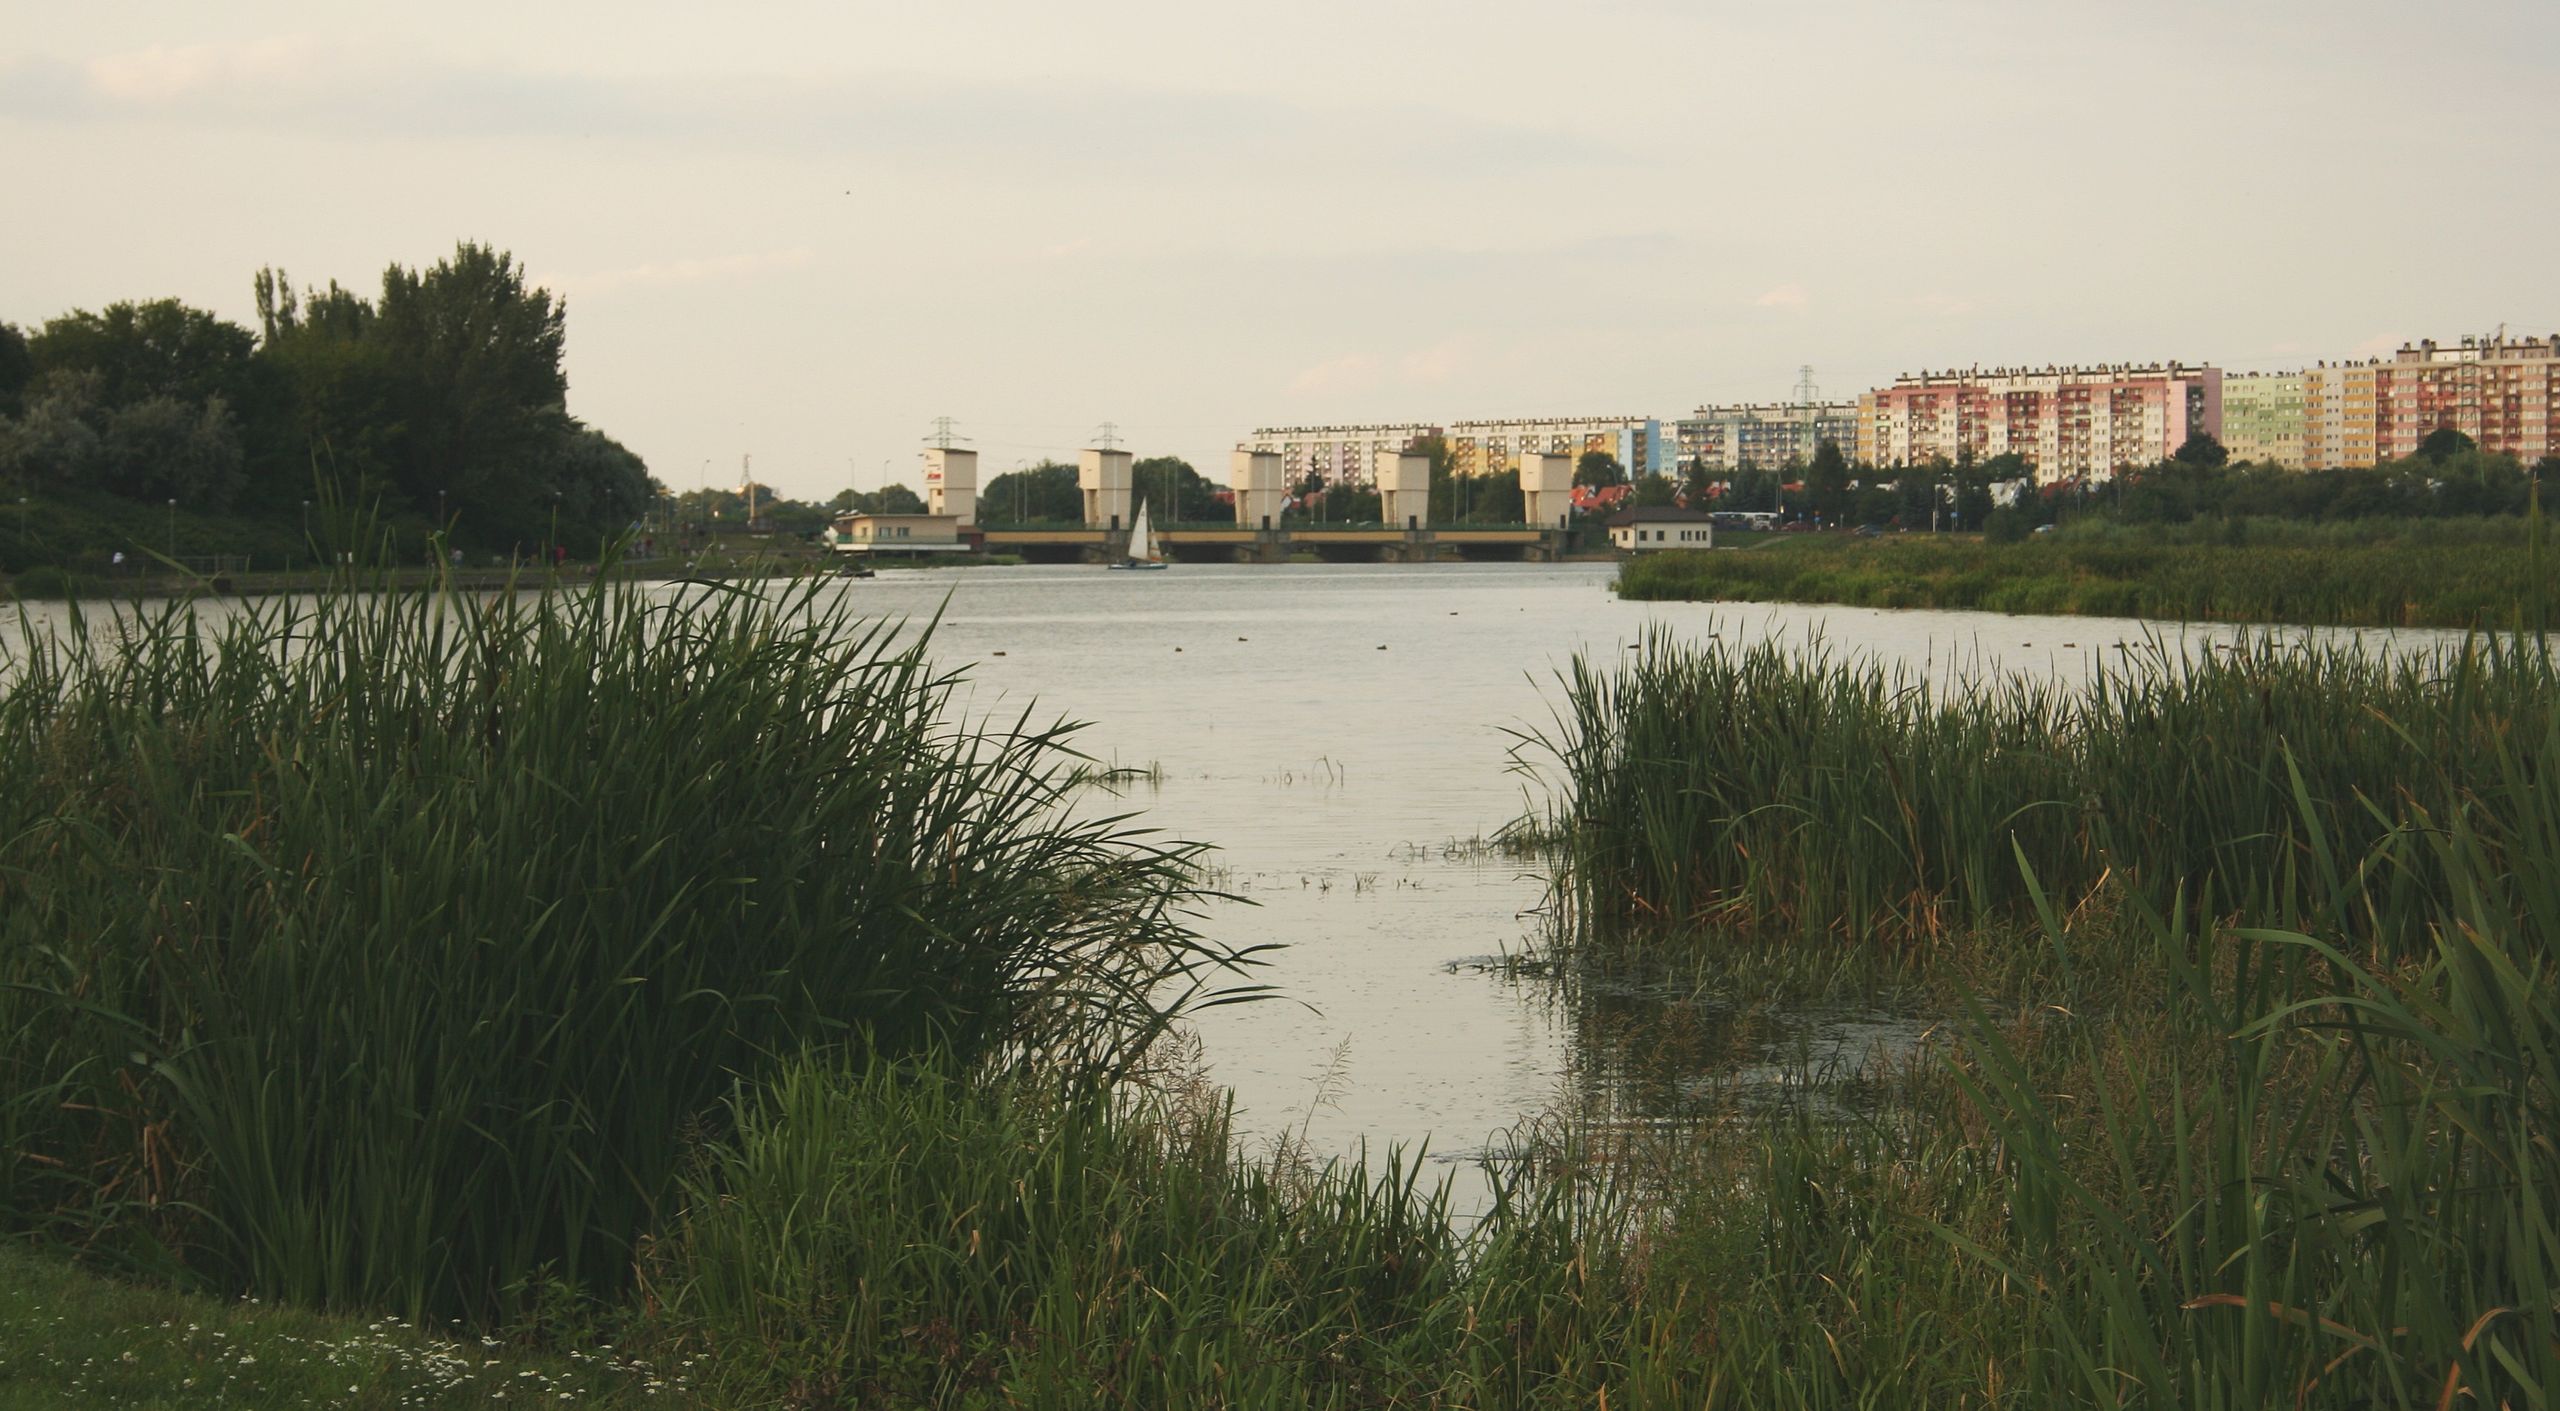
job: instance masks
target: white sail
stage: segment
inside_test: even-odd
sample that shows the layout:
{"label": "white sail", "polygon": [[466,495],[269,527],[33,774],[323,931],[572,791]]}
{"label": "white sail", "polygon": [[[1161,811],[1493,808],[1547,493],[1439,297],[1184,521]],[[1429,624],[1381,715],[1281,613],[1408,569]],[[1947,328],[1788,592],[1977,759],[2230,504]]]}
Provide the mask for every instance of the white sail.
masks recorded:
{"label": "white sail", "polygon": [[1147,505],[1141,501],[1133,524],[1127,552],[1130,560],[1141,563],[1151,562],[1155,559],[1152,549]]}

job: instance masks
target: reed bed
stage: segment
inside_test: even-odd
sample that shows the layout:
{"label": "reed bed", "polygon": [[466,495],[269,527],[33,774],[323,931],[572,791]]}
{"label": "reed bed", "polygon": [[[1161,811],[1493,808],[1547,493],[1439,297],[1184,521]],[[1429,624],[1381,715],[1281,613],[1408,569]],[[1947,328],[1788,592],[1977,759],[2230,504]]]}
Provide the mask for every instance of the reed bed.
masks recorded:
{"label": "reed bed", "polygon": [[1117,1073],[1239,959],[1191,930],[1195,850],[1069,807],[1067,730],[1029,721],[955,722],[952,674],[931,664],[926,637],[851,619],[813,587],[753,593],[694,583],[661,595],[611,587],[473,596],[342,591],[203,616],[191,604],[81,615],[0,665],[0,1222],[221,1289],[422,1317],[496,1318],[554,1287],[596,1295],[622,1288],[694,1142],[719,1128],[729,1091],[812,1045],[873,1054],[1025,1055],[1089,1076]]}
{"label": "reed bed", "polygon": [[1018,1080],[987,1083],[932,1066],[803,1064],[740,1102],[730,1131],[695,1172],[687,1216],[652,1272],[672,1353],[708,1368],[714,1400],[820,1406],[1280,1407],[1543,1404],[1602,1382],[1618,1316],[1604,1290],[1619,1287],[1603,1178],[1534,1182],[1517,1171],[1498,1176],[1494,1210],[1472,1234],[1461,1233],[1420,1152],[1315,1167],[1287,1152],[1241,1156],[1222,1102],[1198,1092],[1101,1094]]}
{"label": "reed bed", "polygon": [[[1525,745],[1567,765],[1558,810],[1577,937],[1560,948],[1571,968],[1708,950],[1758,974],[1757,956],[1827,949],[1948,958],[1959,971],[1938,1050],[1871,1078],[1888,1096],[1856,1113],[1814,1103],[1623,1143],[1612,1179],[1644,1192],[1617,1405],[1692,1404],[1704,1384],[1735,1406],[2545,1406],[2560,1383],[2560,782],[2560,686],[2541,647],[2486,642],[2388,661],[2271,641],[2234,653],[2126,664],[2075,695],[2009,682],[1941,692],[1822,652],[1650,642],[1639,663],[1570,673],[1556,739]],[[1968,949],[2023,943],[2050,963],[2000,974]],[[1667,1303],[1688,1310],[1685,1349],[1651,1322]]]}
{"label": "reed bed", "polygon": [[2543,649],[2492,640],[2392,656],[2271,636],[2221,649],[2190,650],[2160,639],[2096,664],[2085,688],[2016,677],[1934,683],[1911,671],[1770,642],[1692,646],[1658,633],[1625,663],[1578,660],[1564,673],[1554,725],[1518,743],[1514,762],[1558,786],[1554,808],[1536,824],[1564,840],[1559,877],[1567,915],[1592,927],[1560,931],[1563,944],[1650,944],[1665,936],[1769,936],[1918,950],[1938,939],[2035,921],[2027,877],[2074,905],[2109,882],[2270,925],[2318,922],[2386,941],[2449,915],[2457,880],[2415,858],[2389,867],[2370,862],[2379,843],[2418,817],[2501,816],[2492,799],[2508,743],[2560,720],[2560,677]]}
{"label": "reed bed", "polygon": [[2443,529],[2380,541],[2346,530],[2325,537],[2243,520],[2185,537],[2066,532],[2011,544],[1934,536],[1798,536],[1749,552],[1665,553],[1630,560],[1619,570],[1618,593],[1637,600],[1733,600],[2229,622],[2518,629],[2547,625],[2556,590],[2537,522],[2469,536]]}

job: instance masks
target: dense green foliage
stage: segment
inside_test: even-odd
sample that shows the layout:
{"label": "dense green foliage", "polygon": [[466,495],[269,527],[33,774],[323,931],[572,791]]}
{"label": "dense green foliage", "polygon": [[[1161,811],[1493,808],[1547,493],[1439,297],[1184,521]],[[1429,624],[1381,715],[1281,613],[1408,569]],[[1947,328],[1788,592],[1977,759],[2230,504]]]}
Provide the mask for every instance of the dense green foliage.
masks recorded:
{"label": "dense green foliage", "polygon": [[2556,466],[2550,459],[2528,469],[2513,456],[2480,452],[2457,431],[2439,430],[2411,457],[2370,467],[2291,470],[2260,463],[2232,463],[2212,437],[2193,437],[2176,455],[2149,466],[2127,467],[2105,480],[2037,482],[2033,465],[2015,452],[1964,465],[1852,466],[1834,443],[1824,442],[1810,463],[1713,471],[1694,461],[1682,470],[1682,490],[1692,507],[1783,512],[1791,519],[1832,526],[1983,529],[1992,521],[1995,485],[2023,487],[2013,511],[2030,525],[2100,521],[2129,525],[2185,524],[2192,521],[2267,518],[2300,521],[2445,518],[2526,514],[2535,477]]}
{"label": "dense green foliage", "polygon": [[[1000,474],[982,485],[977,499],[981,522],[1000,525],[1082,524],[1083,498],[1076,465],[1044,460],[1036,465]],[[1131,465],[1132,503],[1146,502],[1155,523],[1229,523],[1233,510],[1218,499],[1220,488],[1179,457],[1158,456],[1137,459]]]}
{"label": "dense green foliage", "polygon": [[807,1044],[975,1058],[1026,1050],[1070,1071],[1111,1073],[1147,1047],[1200,969],[1223,959],[1186,929],[1191,854],[1072,811],[1058,730],[952,722],[953,679],[885,627],[853,623],[814,588],[771,600],[697,584],[663,596],[613,588],[475,598],[347,592],[204,617],[182,604],[40,635],[0,669],[0,1219],[233,1288],[323,1305],[476,1316],[515,1305],[540,1281],[611,1290],[659,1213],[685,1149],[730,1088]]}
{"label": "dense green foliage", "polygon": [[1933,993],[1964,1011],[1943,1055],[1872,1071],[1880,1105],[1847,1121],[1809,1106],[1634,1147],[1661,1202],[1632,1309],[1657,1314],[1672,1278],[1697,1305],[1676,1374],[1632,1356],[1612,1404],[1688,1404],[1714,1383],[1737,1405],[2536,1406],[2560,1380],[2560,838],[2560,674],[2539,647],[2476,648],[2393,664],[2277,647],[2101,678],[2081,703],[2025,687],[1930,689],[1822,656],[1652,642],[1640,662],[1574,671],[1552,752],[1565,765],[1558,817],[1575,917],[1557,938],[1574,969],[1693,957],[1710,984],[1758,985],[1772,964],[1851,939],[1851,955],[1926,954]]}
{"label": "dense green foliage", "polygon": [[2560,675],[2543,652],[2493,643],[2393,657],[2269,638],[2229,649],[2152,644],[2119,660],[2099,659],[2082,689],[2018,676],[1950,683],[1770,641],[1691,648],[1657,635],[1632,665],[1572,666],[1555,734],[1523,743],[1524,767],[1552,756],[1568,789],[1553,829],[1570,843],[1564,866],[1576,904],[1607,931],[1655,924],[1901,945],[2031,917],[2022,864],[2054,892],[2082,896],[2110,876],[2166,905],[2176,893],[2274,925],[2310,915],[2362,932],[2381,894],[2438,922],[2453,912],[2455,879],[2415,866],[2368,877],[2351,866],[2420,816],[2446,817],[2498,777],[2516,738],[2560,729]]}
{"label": "dense green foliage", "polygon": [[1046,460],[1038,465],[997,475],[981,486],[979,498],[981,521],[999,524],[1058,524],[1081,523],[1083,515],[1082,494],[1075,465]]}
{"label": "dense green foliage", "polygon": [[1599,1378],[1618,1316],[1601,1290],[1616,1260],[1577,1233],[1608,1226],[1597,1185],[1502,1178],[1485,1237],[1458,1234],[1444,1192],[1422,1187],[1418,1153],[1372,1174],[1361,1162],[1314,1170],[1287,1156],[1240,1158],[1220,1104],[1140,1092],[1116,1099],[1018,1083],[985,1084],[877,1065],[797,1068],[749,1097],[692,1186],[689,1214],[653,1280],[667,1300],[674,1330],[710,1356],[720,1394],[749,1405],[780,1391],[807,1405],[1251,1406],[1528,1405]]}
{"label": "dense green foliage", "polygon": [[[0,537],[0,567],[15,572],[40,563],[90,569],[111,550],[163,549],[159,510],[181,509],[199,525],[218,527],[234,516],[299,538],[312,501],[362,508],[390,525],[448,520],[463,544],[529,553],[556,538],[589,555],[647,510],[654,491],[638,457],[566,413],[565,308],[504,253],[468,242],[430,268],[389,267],[373,301],[335,284],[298,293],[279,270],[256,277],[258,332],[170,299],[120,303],[52,318],[28,336],[0,335],[0,489],[32,502],[45,534]],[[128,504],[120,526],[103,539],[57,509],[105,494]],[[259,554],[249,541],[224,539],[211,553]]]}
{"label": "dense green foliage", "polygon": [[2200,522],[2183,529],[2092,524],[2028,537],[2022,513],[2002,509],[1983,540],[1911,536],[1794,535],[1751,553],[1670,553],[1631,560],[1620,569],[1618,592],[1632,599],[1773,601],[2188,620],[2378,626],[2519,627],[2545,622],[2560,599],[2560,561],[2543,552],[2532,520],[2361,522],[2307,526],[2260,520]]}
{"label": "dense green foliage", "polygon": [[[2343,1407],[2542,1404],[2560,1363],[2560,773],[2560,675],[2538,651],[2477,649],[2391,664],[2283,647],[2126,667],[2072,700],[2034,687],[1927,686],[1820,656],[1648,642],[1640,661],[1572,674],[1557,740],[1569,912],[1561,1001],[1582,1010],[1611,966],[1679,956],[1711,996],[1762,991],[1797,952],[1926,958],[1936,1042],[1863,1071],[1868,1104],[1845,1112],[1801,1062],[1765,1097],[1698,1079],[1689,1122],[1557,1122],[1511,1135],[1480,1218],[1457,1219],[1417,1154],[1314,1168],[1296,1151],[1241,1155],[1223,1103],[1178,1070],[1130,1064],[1163,1017],[1139,990],[1212,956],[1177,926],[1184,858],[1059,816],[1054,736],[949,731],[937,673],[803,600],[600,594],[474,604],[388,598],[214,624],[144,618],[22,660],[0,719],[2,1123],[12,1218],[133,1260],[154,1234],[203,1281],[385,1309],[422,1301],[401,1265],[453,1280],[455,1307],[522,1316],[568,1355],[488,1352],[516,1386],[682,1406]],[[0,1403],[26,1367],[159,1405],[342,1399],[287,1355],[449,1401],[451,1344],[236,1307],[218,1320],[36,1265],[22,1274],[49,1325],[29,1349],[24,1301],[0,1297]]]}

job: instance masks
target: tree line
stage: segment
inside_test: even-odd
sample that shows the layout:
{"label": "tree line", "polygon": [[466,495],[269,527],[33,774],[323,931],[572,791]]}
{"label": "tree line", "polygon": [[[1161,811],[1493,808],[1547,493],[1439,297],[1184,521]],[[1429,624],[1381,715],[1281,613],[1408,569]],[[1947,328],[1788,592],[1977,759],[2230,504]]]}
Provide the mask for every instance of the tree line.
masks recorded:
{"label": "tree line", "polygon": [[[556,541],[588,554],[644,514],[655,490],[640,457],[566,411],[565,305],[504,252],[468,241],[430,267],[388,266],[372,298],[332,283],[298,290],[283,270],[261,269],[253,279],[258,321],[255,331],[169,297],[69,312],[28,330],[0,323],[0,476],[16,499],[109,512],[159,507],[276,525],[308,523],[314,501],[409,529],[446,524],[459,544],[530,551]],[[46,550],[18,542],[13,567],[42,559]]]}
{"label": "tree line", "polygon": [[[1675,497],[1692,507],[1771,512],[1824,524],[1985,529],[1999,535],[2020,534],[2067,517],[2094,516],[2132,524],[2178,524],[2204,518],[2268,517],[2304,521],[2522,515],[2537,477],[2560,468],[2560,458],[2545,458],[2529,468],[2515,456],[2481,451],[2460,431],[2440,429],[2410,456],[2369,467],[2292,470],[2268,463],[2233,461],[2217,439],[2200,434],[2154,465],[2123,468],[2111,477],[2040,482],[2027,458],[2012,452],[1974,462],[1879,468],[1850,462],[1835,442],[1823,441],[1809,462],[1725,472],[1691,461],[1681,470]],[[1669,477],[1637,477],[1638,490]]]}

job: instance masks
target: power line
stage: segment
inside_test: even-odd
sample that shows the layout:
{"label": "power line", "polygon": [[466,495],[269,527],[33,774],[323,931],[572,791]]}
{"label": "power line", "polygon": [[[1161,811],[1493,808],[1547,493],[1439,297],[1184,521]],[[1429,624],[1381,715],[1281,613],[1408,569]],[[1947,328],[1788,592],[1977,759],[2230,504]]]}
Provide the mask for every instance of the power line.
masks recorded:
{"label": "power line", "polygon": [[930,444],[939,449],[951,449],[955,442],[965,442],[972,439],[955,433],[955,419],[947,415],[934,418],[935,433],[927,438]]}

